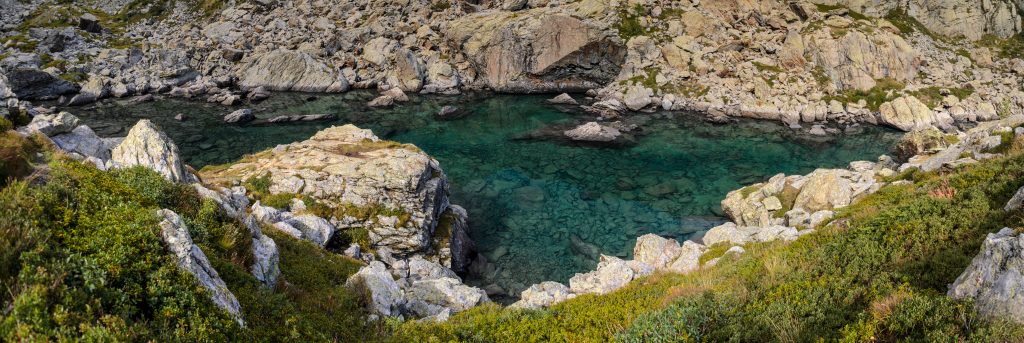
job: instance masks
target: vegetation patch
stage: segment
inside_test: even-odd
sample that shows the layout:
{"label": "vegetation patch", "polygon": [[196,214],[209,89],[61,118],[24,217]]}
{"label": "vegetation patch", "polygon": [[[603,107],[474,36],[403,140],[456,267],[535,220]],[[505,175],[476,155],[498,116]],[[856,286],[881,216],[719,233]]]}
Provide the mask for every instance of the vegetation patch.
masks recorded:
{"label": "vegetation patch", "polygon": [[904,84],[893,79],[884,79],[876,80],[876,85],[868,91],[857,90],[855,89],[847,90],[837,95],[829,96],[824,97],[826,101],[835,100],[844,103],[857,103],[861,100],[865,101],[868,109],[877,112],[882,104],[893,100],[900,96],[900,92],[905,88]]}
{"label": "vegetation patch", "polygon": [[914,96],[931,108],[935,108],[941,105],[944,98],[943,93],[945,91],[961,100],[965,99],[974,93],[974,89],[970,87],[964,88],[943,88],[935,86],[931,86],[909,92],[909,94]]}

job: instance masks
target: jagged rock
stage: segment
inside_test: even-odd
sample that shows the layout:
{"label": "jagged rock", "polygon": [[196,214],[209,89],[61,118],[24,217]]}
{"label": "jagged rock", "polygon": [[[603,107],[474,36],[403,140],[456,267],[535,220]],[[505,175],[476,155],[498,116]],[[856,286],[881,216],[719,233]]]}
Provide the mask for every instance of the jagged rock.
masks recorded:
{"label": "jagged rock", "polygon": [[311,242],[319,246],[324,247],[337,230],[334,225],[330,224],[327,220],[313,215],[300,215],[296,216],[291,216],[283,221],[302,232],[301,238]]}
{"label": "jagged rock", "polygon": [[735,224],[730,222],[716,227],[709,230],[704,235],[702,239],[704,245],[709,246],[724,242],[736,245],[742,245],[754,242],[765,242],[779,240],[783,240],[787,241],[794,240],[799,237],[797,229],[790,227],[781,226],[757,227],[740,227]]}
{"label": "jagged rock", "polygon": [[96,102],[96,101],[101,99],[110,95],[110,80],[107,78],[95,75],[91,75],[89,79],[76,95],[75,95],[68,100],[64,97],[61,98],[61,102],[68,106],[78,106]]}
{"label": "jagged rock", "polygon": [[394,87],[388,90],[381,93],[382,96],[386,96],[392,98],[396,102],[406,102],[410,100],[408,96],[403,92],[401,88]]}
{"label": "jagged rock", "polygon": [[382,95],[374,99],[367,103],[367,106],[372,107],[386,107],[394,105],[395,99],[391,97],[386,95]]}
{"label": "jagged rock", "polygon": [[16,94],[19,99],[28,100],[46,100],[55,99],[63,95],[73,94],[78,92],[80,88],[79,86],[66,81],[46,72],[35,69],[19,68],[6,73],[6,75],[11,91]]}
{"label": "jagged rock", "polygon": [[222,120],[226,123],[244,123],[252,121],[256,118],[255,117],[250,109],[239,109],[224,116]]}
{"label": "jagged rock", "polygon": [[1018,322],[1024,322],[1024,293],[1020,292],[1024,285],[1024,274],[1020,271],[1024,270],[1024,236],[1018,235],[1014,229],[1004,228],[997,233],[989,234],[982,244],[981,251],[961,275],[950,286],[948,295],[955,299],[973,298],[976,310],[983,315],[991,317],[1008,318]]}
{"label": "jagged rock", "polygon": [[266,99],[270,97],[271,93],[265,87],[261,86],[253,89],[249,91],[246,97],[249,101],[254,102],[258,102]]}
{"label": "jagged rock", "polygon": [[451,23],[446,35],[453,47],[464,52],[469,57],[473,67],[490,88],[500,92],[527,92],[583,91],[609,83],[619,72],[626,52],[619,40],[594,23],[561,13],[556,9],[537,8],[518,12],[502,12],[486,11],[467,15]]}
{"label": "jagged rock", "polygon": [[553,98],[546,101],[551,104],[572,105],[578,105],[577,101],[570,96],[568,93],[563,93]]}
{"label": "jagged rock", "polygon": [[254,89],[260,87],[273,91],[324,92],[340,92],[348,89],[348,82],[338,73],[306,52],[286,50],[275,50],[254,57],[240,68],[238,85],[244,89]]}
{"label": "jagged rock", "polygon": [[922,57],[908,42],[898,35],[882,30],[875,30],[870,36],[859,31],[852,30],[837,40],[828,30],[819,30],[805,37],[808,53],[816,64],[822,66],[835,87],[842,90],[846,89],[869,90],[877,84],[875,80],[887,78],[902,82],[912,80],[917,76]]}
{"label": "jagged rock", "polygon": [[638,111],[652,104],[653,102],[652,97],[654,93],[652,90],[642,85],[637,84],[627,89],[626,93],[623,96],[623,103],[625,107],[633,111]]}
{"label": "jagged rock", "polygon": [[366,294],[369,298],[367,302],[371,313],[376,315],[390,317],[396,317],[400,315],[400,306],[405,302],[403,294],[401,289],[383,263],[374,260],[351,276],[346,282],[346,286],[361,290],[365,290],[365,293],[357,290],[357,294]]}
{"label": "jagged rock", "polygon": [[618,258],[602,255],[601,259],[596,270],[588,273],[578,273],[570,279],[570,283],[569,287],[572,293],[579,294],[595,293],[600,294],[608,293],[618,289],[624,286],[634,278],[635,273],[626,262]]}
{"label": "jagged rock", "polygon": [[574,141],[595,142],[613,142],[621,136],[621,132],[615,128],[602,125],[596,122],[588,122],[573,129],[565,131],[564,135]]}
{"label": "jagged rock", "polygon": [[932,110],[926,105],[913,96],[908,95],[896,99],[890,102],[883,103],[880,108],[879,119],[884,123],[904,131],[912,131],[930,128],[935,126],[944,127],[950,125],[953,121],[951,117],[944,112],[937,112]]}
{"label": "jagged rock", "polygon": [[679,273],[688,273],[700,267],[699,261],[701,256],[707,250],[706,246],[692,241],[685,241],[680,247],[680,252],[677,258],[668,266],[668,270]]}
{"label": "jagged rock", "polygon": [[431,280],[443,278],[448,278],[461,280],[452,270],[433,262],[427,261],[420,257],[413,257],[408,260],[408,277],[411,282],[423,280]]}
{"label": "jagged rock", "polygon": [[1024,206],[1024,187],[1020,188],[1017,191],[1004,207],[1005,212],[1009,212],[1019,210]]}
{"label": "jagged rock", "polygon": [[179,154],[177,146],[149,120],[143,119],[138,122],[129,132],[123,141],[112,150],[112,161],[122,167],[143,166],[151,169],[159,173],[169,180],[175,182],[197,182],[198,180],[184,164]]}
{"label": "jagged rock", "polygon": [[647,234],[637,238],[634,248],[634,260],[646,263],[652,266],[656,269],[663,269],[676,260],[681,250],[678,242],[674,240],[664,238],[654,234]]}
{"label": "jagged rock", "polygon": [[23,129],[29,132],[38,132],[47,136],[53,136],[70,132],[79,126],[79,119],[75,116],[67,112],[60,112],[54,115],[38,115],[32,118],[32,121]]}
{"label": "jagged rock", "polygon": [[570,293],[569,287],[557,282],[550,281],[546,281],[531,286],[527,289],[521,292],[520,300],[509,306],[515,308],[533,309],[547,307],[575,297],[575,294]]}
{"label": "jagged rock", "polygon": [[430,304],[450,309],[453,312],[463,311],[473,307],[490,301],[485,292],[481,289],[464,285],[459,279],[447,277],[442,277],[436,279],[422,280],[414,281],[406,291],[407,298],[410,302],[415,301],[420,301]]}
{"label": "jagged rock", "polygon": [[363,130],[351,125],[326,128],[305,141],[293,143],[255,154],[244,160],[220,170],[203,175],[204,180],[213,183],[231,183],[254,177],[269,176],[271,193],[300,193],[311,197],[328,206],[344,206],[378,214],[370,218],[350,218],[351,223],[357,223],[369,230],[370,243],[376,248],[389,247],[400,257],[428,251],[441,216],[449,206],[447,180],[437,161],[413,146],[381,141],[368,130]]}
{"label": "jagged rock", "polygon": [[97,158],[102,161],[110,160],[111,156],[111,147],[96,134],[92,129],[85,125],[80,125],[70,132],[57,135],[51,137],[52,141],[60,148],[65,151],[78,153],[84,156]]}
{"label": "jagged rock", "polygon": [[851,183],[849,179],[842,177],[843,172],[838,170],[820,169],[806,176],[807,180],[800,189],[800,193],[796,197],[793,207],[805,209],[809,212],[814,212],[822,210],[829,210],[844,207],[850,204],[853,196],[851,187]]}
{"label": "jagged rock", "polygon": [[940,150],[948,147],[951,143],[945,134],[939,130],[934,128],[927,128],[923,130],[912,131],[904,134],[895,147],[895,154],[897,159],[904,161],[916,155],[936,150]]}
{"label": "jagged rock", "polygon": [[434,237],[432,238],[433,246],[438,247],[432,257],[433,259],[457,272],[464,272],[470,263],[469,256],[474,247],[474,243],[469,236],[468,213],[464,208],[458,205],[451,204],[448,208],[442,215],[435,230]]}
{"label": "jagged rock", "polygon": [[161,236],[168,249],[174,256],[179,267],[180,268],[196,277],[197,282],[211,293],[211,298],[216,305],[231,314],[239,323],[243,323],[240,306],[237,300],[220,277],[200,248],[194,244],[187,228],[181,218],[172,211],[163,209],[156,212],[162,219],[159,225],[161,229]]}
{"label": "jagged rock", "polygon": [[436,118],[443,120],[448,120],[457,119],[463,117],[468,113],[455,106],[447,105],[442,107],[436,115]]}
{"label": "jagged rock", "polygon": [[252,250],[254,262],[251,268],[251,274],[267,288],[272,289],[274,288],[281,273],[279,262],[280,257],[278,247],[272,238],[263,234],[255,217],[251,215],[246,215],[242,221],[245,226],[249,229],[252,239]]}
{"label": "jagged rock", "polygon": [[79,21],[78,27],[83,30],[88,32],[95,33],[102,33],[102,27],[99,23],[98,19],[94,14],[87,13],[80,16]]}

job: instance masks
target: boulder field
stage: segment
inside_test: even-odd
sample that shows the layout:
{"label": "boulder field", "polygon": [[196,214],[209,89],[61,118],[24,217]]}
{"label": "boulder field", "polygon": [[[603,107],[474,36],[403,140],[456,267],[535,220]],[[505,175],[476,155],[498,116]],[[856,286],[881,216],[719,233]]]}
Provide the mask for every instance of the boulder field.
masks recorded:
{"label": "boulder field", "polygon": [[[702,110],[721,123],[726,116],[783,121],[795,127],[805,123],[839,125],[862,123],[881,124],[908,131],[983,121],[1024,113],[1024,93],[1020,88],[1024,62],[1016,51],[1022,30],[1020,1],[915,0],[733,1],[492,1],[472,2],[435,0],[395,1],[369,0],[344,1],[302,0],[243,2],[206,7],[204,13],[179,5],[154,18],[120,1],[92,8],[113,16],[47,17],[42,12],[76,13],[94,3],[73,4],[36,1],[16,4],[20,11],[0,17],[0,39],[0,97],[31,101],[58,98],[65,105],[84,105],[108,97],[125,97],[156,93],[233,105],[263,100],[273,91],[342,92],[355,88],[396,89],[406,93],[454,94],[475,90],[517,93],[587,92],[590,98],[579,105],[610,120],[634,110]],[[388,96],[374,100],[374,106],[400,105],[400,97]],[[126,15],[146,19],[126,23],[117,20]]]}

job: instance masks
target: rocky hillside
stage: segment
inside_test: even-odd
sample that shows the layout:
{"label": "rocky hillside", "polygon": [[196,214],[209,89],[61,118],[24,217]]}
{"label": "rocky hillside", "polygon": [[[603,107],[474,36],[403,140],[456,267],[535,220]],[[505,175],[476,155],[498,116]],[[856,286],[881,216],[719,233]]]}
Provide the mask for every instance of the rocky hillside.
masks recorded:
{"label": "rocky hillside", "polygon": [[235,104],[271,91],[342,92],[352,88],[398,88],[406,92],[455,94],[467,90],[487,89],[500,92],[586,92],[593,97],[583,106],[606,118],[654,108],[699,110],[720,122],[732,115],[777,120],[794,125],[877,123],[908,131],[930,127],[949,129],[955,125],[995,119],[1024,111],[1020,1],[907,0],[901,1],[822,0],[762,1],[741,0],[683,1],[451,1],[447,0],[379,1],[268,0],[252,1],[162,1],[89,2],[13,1],[3,19],[2,81],[22,100],[59,98],[68,104],[85,104],[102,98],[157,93],[188,97],[209,97],[212,102]]}

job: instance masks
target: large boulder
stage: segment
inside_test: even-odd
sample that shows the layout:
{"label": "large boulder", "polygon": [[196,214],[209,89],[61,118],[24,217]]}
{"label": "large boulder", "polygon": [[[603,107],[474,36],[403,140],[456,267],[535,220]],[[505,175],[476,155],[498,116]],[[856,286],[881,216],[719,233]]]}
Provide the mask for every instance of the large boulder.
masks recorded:
{"label": "large boulder", "polygon": [[949,115],[944,112],[940,112],[934,111],[915,97],[910,95],[901,97],[889,102],[883,103],[880,108],[879,118],[883,123],[904,131],[910,131],[921,130],[936,127],[945,127],[952,124],[953,120]]}
{"label": "large boulder", "polygon": [[156,212],[162,220],[159,224],[161,231],[161,236],[168,249],[174,257],[179,267],[194,276],[199,285],[207,289],[214,303],[242,323],[241,310],[238,301],[228,288],[199,246],[194,243],[187,228],[179,215],[169,210],[163,209]]}
{"label": "large boulder", "polygon": [[475,70],[489,87],[500,92],[528,93],[541,92],[570,92],[602,87],[617,76],[625,57],[625,49],[619,38],[611,32],[592,22],[551,9],[539,8],[518,12],[488,11],[468,15],[451,23],[446,35],[455,50],[463,51],[469,58]]}
{"label": "large boulder", "polygon": [[647,234],[637,238],[634,248],[634,259],[648,264],[657,269],[665,268],[676,260],[681,250],[678,242],[674,240],[661,237],[654,234]]}
{"label": "large boulder", "polygon": [[956,299],[972,298],[978,312],[989,317],[1007,318],[1024,323],[1024,291],[1024,272],[1024,237],[1011,228],[1005,228],[997,233],[989,234],[983,243],[980,252],[963,273],[954,282],[950,287],[948,295]]}
{"label": "large boulder", "polygon": [[853,194],[852,193],[851,182],[848,178],[842,177],[850,173],[842,170],[828,169],[820,169],[808,175],[795,200],[793,207],[804,209],[806,212],[811,213],[822,210],[830,210],[847,206],[851,203]]}
{"label": "large boulder", "polygon": [[143,119],[138,122],[129,132],[123,141],[112,150],[112,161],[120,167],[143,166],[151,169],[159,173],[169,180],[175,182],[197,182],[198,180],[183,163],[177,147],[172,140],[149,120]]}
{"label": "large boulder", "polygon": [[521,291],[520,300],[509,306],[516,308],[533,309],[547,307],[575,297],[570,291],[568,287],[561,283],[550,281],[546,281],[531,286],[522,292]]}
{"label": "large boulder", "polygon": [[427,254],[434,257],[432,249],[435,233],[442,216],[449,208],[447,179],[437,161],[414,146],[379,140],[371,131],[360,129],[352,125],[326,128],[307,140],[286,145],[252,155],[230,166],[203,174],[203,178],[208,182],[229,184],[255,177],[269,177],[271,193],[296,193],[309,196],[326,205],[336,209],[334,218],[342,230],[353,226],[369,230],[370,243],[375,247],[388,247],[399,257]]}
{"label": "large boulder", "polygon": [[702,238],[703,243],[707,246],[714,245],[720,243],[726,243],[736,245],[742,245],[755,242],[766,242],[778,240],[790,241],[799,237],[798,230],[792,227],[778,226],[779,225],[764,227],[742,227],[738,226],[734,223],[730,222],[716,227],[709,230]]}
{"label": "large boulder", "polygon": [[25,100],[45,100],[56,99],[63,95],[73,94],[78,92],[80,88],[78,85],[66,81],[46,72],[37,69],[19,68],[6,73],[6,77],[11,91],[19,98]]}
{"label": "large boulder", "polygon": [[609,142],[613,142],[621,136],[621,132],[617,129],[613,127],[602,125],[596,122],[588,122],[573,129],[564,131],[563,134],[567,137],[574,141],[587,142],[600,142],[604,143]]}
{"label": "large boulder", "polygon": [[267,288],[272,289],[274,288],[281,273],[279,265],[280,256],[278,248],[275,241],[261,232],[259,223],[253,215],[247,215],[242,219],[242,223],[249,229],[252,240],[252,253],[254,258],[254,262],[250,269],[253,276]]}
{"label": "large boulder", "polygon": [[274,91],[325,92],[335,92],[347,90],[348,83],[340,73],[306,52],[279,49],[255,56],[240,67],[238,85],[244,89],[255,89],[259,87]]}
{"label": "large boulder", "polygon": [[102,139],[89,127],[85,125],[80,125],[70,132],[57,135],[51,137],[52,141],[60,148],[65,151],[77,153],[87,157],[94,157],[102,161],[108,161],[111,157],[111,147]]}
{"label": "large boulder", "polygon": [[852,89],[866,91],[877,85],[876,80],[887,78],[902,82],[912,80],[917,76],[921,61],[921,55],[902,37],[884,30],[876,30],[870,35],[853,30],[837,39],[827,30],[819,30],[805,37],[805,41],[808,54],[816,64],[822,66],[836,88],[841,90]]}
{"label": "large boulder", "polygon": [[80,120],[75,116],[67,112],[58,112],[60,113],[49,115],[38,115],[32,118],[32,121],[23,129],[28,132],[37,132],[50,137],[61,134],[70,132],[74,129],[79,126]]}
{"label": "large boulder", "polygon": [[601,256],[601,259],[596,270],[586,273],[579,273],[572,277],[569,282],[569,287],[572,293],[579,294],[595,293],[600,294],[608,293],[623,287],[631,281],[635,275],[634,271],[627,262],[617,258],[608,256]]}
{"label": "large boulder", "polygon": [[458,279],[449,277],[443,277],[435,279],[413,281],[411,285],[406,291],[407,299],[411,302],[418,301],[448,309],[452,312],[464,311],[473,307],[490,301],[485,292],[481,289],[465,285]]}
{"label": "large boulder", "polygon": [[401,289],[384,264],[378,261],[374,261],[362,268],[356,273],[349,277],[346,282],[346,286],[356,289],[358,294],[364,294],[369,298],[365,299],[368,304],[371,313],[378,316],[400,316],[400,307],[404,302],[404,297]]}

